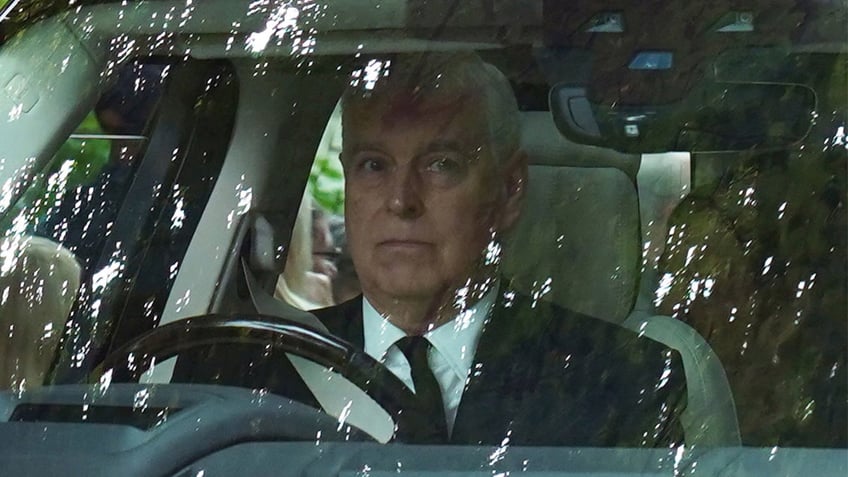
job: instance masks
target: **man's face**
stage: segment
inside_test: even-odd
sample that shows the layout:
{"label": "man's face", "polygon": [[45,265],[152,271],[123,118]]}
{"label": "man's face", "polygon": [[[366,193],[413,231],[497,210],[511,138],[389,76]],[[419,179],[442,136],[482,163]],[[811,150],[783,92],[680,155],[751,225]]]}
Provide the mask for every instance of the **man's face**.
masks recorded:
{"label": "man's face", "polygon": [[479,101],[468,99],[450,102],[429,101],[415,102],[396,97],[365,103],[352,103],[345,108],[343,158],[346,181],[346,223],[350,252],[365,294],[376,303],[403,300],[432,300],[463,284],[475,271],[494,231],[508,227],[517,215],[506,211],[509,201],[504,182],[508,165],[499,167],[491,151],[487,126]]}

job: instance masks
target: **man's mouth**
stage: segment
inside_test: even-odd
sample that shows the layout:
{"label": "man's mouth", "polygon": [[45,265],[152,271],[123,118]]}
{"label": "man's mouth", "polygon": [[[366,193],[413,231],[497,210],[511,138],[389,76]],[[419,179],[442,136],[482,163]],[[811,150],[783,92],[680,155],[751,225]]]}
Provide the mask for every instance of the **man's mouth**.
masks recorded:
{"label": "man's mouth", "polygon": [[378,242],[378,247],[396,249],[402,250],[407,249],[411,250],[433,246],[432,243],[424,241],[412,239],[389,239]]}

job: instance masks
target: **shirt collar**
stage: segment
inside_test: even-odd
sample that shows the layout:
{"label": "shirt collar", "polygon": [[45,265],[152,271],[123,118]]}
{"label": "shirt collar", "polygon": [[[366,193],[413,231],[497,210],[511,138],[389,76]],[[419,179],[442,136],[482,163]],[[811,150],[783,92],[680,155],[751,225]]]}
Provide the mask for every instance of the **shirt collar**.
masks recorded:
{"label": "shirt collar", "polygon": [[382,361],[388,350],[396,341],[406,336],[402,330],[390,322],[378,312],[368,300],[367,298],[363,296],[362,304],[364,337],[364,346],[365,352],[378,361]]}
{"label": "shirt collar", "polygon": [[[474,306],[458,314],[441,326],[423,335],[432,345],[451,367],[460,379],[464,380],[467,376],[472,364],[481,333],[494,305],[498,288],[496,284]],[[367,299],[363,297],[364,346],[366,353],[381,362],[391,346],[406,335],[402,330],[380,315]]]}

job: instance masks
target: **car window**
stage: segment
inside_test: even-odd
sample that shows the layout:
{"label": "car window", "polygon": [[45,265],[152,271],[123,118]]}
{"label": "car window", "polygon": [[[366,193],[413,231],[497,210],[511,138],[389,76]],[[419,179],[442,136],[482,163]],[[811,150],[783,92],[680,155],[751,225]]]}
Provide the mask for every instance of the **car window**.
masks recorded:
{"label": "car window", "polygon": [[[121,71],[114,86],[103,94],[92,111],[88,114],[5,215],[1,227],[8,258],[7,271],[11,272],[5,291],[21,297],[5,303],[4,320],[11,331],[4,346],[8,362],[13,363],[40,348],[41,359],[10,372],[10,380],[4,387],[26,388],[44,380],[82,283],[89,280],[102,282],[114,269],[102,261],[113,253],[106,250],[107,242],[148,141],[148,122],[154,116],[165,78],[162,65],[131,64]],[[137,96],[130,94],[133,90],[143,92]],[[27,263],[29,259],[31,253],[35,264]],[[61,271],[52,273],[53,267]]]}
{"label": "car window", "polygon": [[[7,286],[7,293],[23,294],[34,305],[59,299],[51,297],[47,290],[61,290],[62,307],[54,306],[56,316],[42,316],[22,329],[18,338],[11,332],[10,340],[29,340],[36,335],[28,327],[44,327],[42,338],[54,352],[42,351],[41,372],[12,374],[41,376],[28,382],[37,386],[49,370],[60,375],[74,368],[74,353],[54,354],[60,337],[63,343],[76,342],[88,351],[97,346],[106,349],[117,336],[105,330],[125,316],[139,316],[132,326],[142,329],[159,320],[168,293],[159,280],[172,281],[180,266],[180,257],[204,206],[204,191],[214,184],[215,164],[208,160],[192,169],[194,176],[181,175],[180,143],[187,134],[175,128],[163,136],[163,124],[173,120],[174,112],[160,111],[159,101],[170,84],[171,65],[154,60],[131,63],[121,68],[91,110],[5,214],[2,223],[9,267],[22,277],[20,284]],[[39,273],[32,272],[25,260],[18,264],[18,254],[29,249],[49,251],[52,243],[57,262]],[[18,300],[19,312],[4,314],[11,328],[42,308],[26,306],[27,300]],[[52,274],[50,267],[74,267],[74,273]],[[52,264],[46,255],[38,263]],[[34,338],[31,346],[41,346]],[[21,379],[11,384],[24,385]]]}
{"label": "car window", "polygon": [[[634,312],[668,316],[692,326],[715,351],[727,374],[739,416],[742,443],[756,446],[776,445],[786,439],[799,439],[824,446],[843,446],[844,436],[832,426],[842,418],[831,418],[842,411],[824,404],[818,423],[813,417],[815,407],[832,401],[843,392],[839,379],[844,359],[841,342],[845,332],[842,303],[820,312],[815,298],[793,306],[794,318],[767,325],[781,309],[803,297],[810,281],[823,280],[817,265],[842,250],[840,234],[834,233],[842,219],[832,212],[824,213],[817,227],[803,229],[804,238],[816,233],[817,249],[805,252],[806,264],[790,259],[785,267],[807,270],[807,277],[791,284],[769,286],[771,293],[758,296],[754,282],[746,292],[737,273],[748,269],[756,249],[763,267],[757,269],[761,278],[771,273],[776,250],[758,244],[754,237],[792,237],[773,229],[786,221],[786,209],[793,200],[785,195],[790,178],[809,177],[809,170],[822,168],[822,164],[840,164],[832,158],[814,163],[801,143],[788,151],[715,155],[679,153],[642,155],[637,182],[641,228],[643,275]],[[301,268],[323,276],[320,281],[302,285],[302,296],[314,298],[303,301],[285,287],[285,273],[278,284],[276,297],[309,310],[346,301],[326,296],[327,276],[335,294],[344,281],[339,260],[350,260],[343,252],[337,256],[334,269],[320,263],[326,242],[324,235],[334,222],[341,228],[345,223],[334,212],[343,207],[343,171],[334,159],[341,151],[340,110],[336,108],[320,143],[293,234],[310,230],[315,261]],[[769,390],[788,376],[780,356],[809,340],[817,346],[805,346],[813,363],[830,362],[830,372],[795,384],[792,392],[787,389],[782,406]],[[839,187],[836,170],[818,175],[820,191],[810,195],[826,197]],[[833,147],[829,143],[823,152],[826,157],[845,153],[838,136]],[[769,215],[757,195],[770,193],[776,214]],[[817,127],[825,134],[840,128],[838,118]],[[809,312],[823,322],[805,327],[801,318]],[[547,293],[541,280],[533,283],[543,299]],[[748,309],[745,320],[738,321],[742,303]],[[797,206],[800,216],[816,206]],[[809,194],[813,182],[797,187]],[[812,218],[795,218],[795,224],[808,223]],[[758,181],[769,181],[761,193],[757,187]],[[756,335],[772,332],[779,334],[768,338]],[[342,234],[331,234],[335,240],[345,240]],[[739,229],[748,230],[743,242]],[[741,276],[758,275],[749,270]],[[290,271],[298,266],[289,260]],[[779,273],[784,281],[788,269]],[[718,312],[711,307],[726,306]],[[773,386],[763,383],[773,378]],[[557,300],[555,290],[549,299]],[[739,332],[728,331],[740,326]]]}
{"label": "car window", "polygon": [[67,468],[83,475],[113,455],[124,471],[165,475],[285,471],[324,474],[522,475],[571,473],[630,475],[844,474],[848,432],[848,248],[845,5],[836,1],[758,3],[600,2],[295,1],[9,2],[0,2],[0,47],[0,391],[0,436],[10,436],[0,455],[27,473],[42,450],[67,456]]}
{"label": "car window", "polygon": [[[153,117],[163,85],[163,66],[151,65],[131,65],[120,73],[116,85],[102,96],[95,107],[62,146],[35,183],[13,207],[19,213],[10,217],[15,227],[21,227],[21,222],[26,223],[26,232],[53,239],[73,251],[85,268],[89,268],[101,252],[103,241],[113,223],[148,139],[146,123]],[[146,92],[138,97],[128,94],[135,89]]]}
{"label": "car window", "polygon": [[356,273],[346,243],[344,215],[344,172],[339,157],[341,150],[341,109],[337,106],[330,117],[318,147],[306,188],[293,229],[285,266],[276,286],[275,294],[277,298],[305,310],[320,308],[345,302],[361,293]]}
{"label": "car window", "polygon": [[[825,138],[825,146],[811,153],[806,147],[785,153],[743,155],[711,182],[694,185],[693,193],[671,212],[664,253],[658,264],[661,274],[656,300],[662,313],[686,321],[707,338],[722,361],[733,389],[744,443],[766,445],[798,440],[812,445],[845,446],[845,436],[833,426],[843,411],[836,403],[844,385],[845,301],[837,297],[844,281],[842,267],[834,264],[845,263],[843,237],[838,231],[846,220],[835,194],[844,185],[844,175],[834,169],[845,150],[843,145],[831,146]],[[841,127],[823,117],[821,138]],[[820,372],[803,371],[812,367],[822,367]],[[790,353],[798,358],[786,360]]]}

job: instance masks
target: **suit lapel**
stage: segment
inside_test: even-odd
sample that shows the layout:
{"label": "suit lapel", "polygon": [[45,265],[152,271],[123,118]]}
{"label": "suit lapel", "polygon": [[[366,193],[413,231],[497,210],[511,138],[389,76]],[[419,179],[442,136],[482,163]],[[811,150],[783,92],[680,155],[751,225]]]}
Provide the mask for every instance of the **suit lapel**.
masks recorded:
{"label": "suit lapel", "polygon": [[313,311],[316,317],[325,324],[330,332],[337,337],[342,339],[354,345],[360,349],[364,349],[364,332],[362,312],[362,296],[360,295],[341,304],[331,307]]}
{"label": "suit lapel", "polygon": [[497,304],[480,338],[469,380],[459,406],[451,440],[458,443],[500,443],[514,427],[515,422],[524,412],[524,408],[531,403],[538,404],[532,397],[538,395],[538,387],[545,353],[544,338],[550,315],[541,309],[535,310],[526,303],[526,298],[514,295],[508,300],[504,298],[509,293],[500,293]]}
{"label": "suit lapel", "polygon": [[[491,317],[486,324],[480,339],[471,371],[471,376],[459,406],[451,440],[460,443],[499,442],[512,427],[520,407],[526,407],[531,400],[526,398],[536,392],[544,352],[541,340],[545,335],[543,331],[551,316],[530,306],[526,297],[516,295],[513,299],[504,299],[505,293],[500,293]],[[332,334],[364,350],[364,332],[362,312],[362,297],[360,296],[345,303],[313,312],[327,327]]]}

